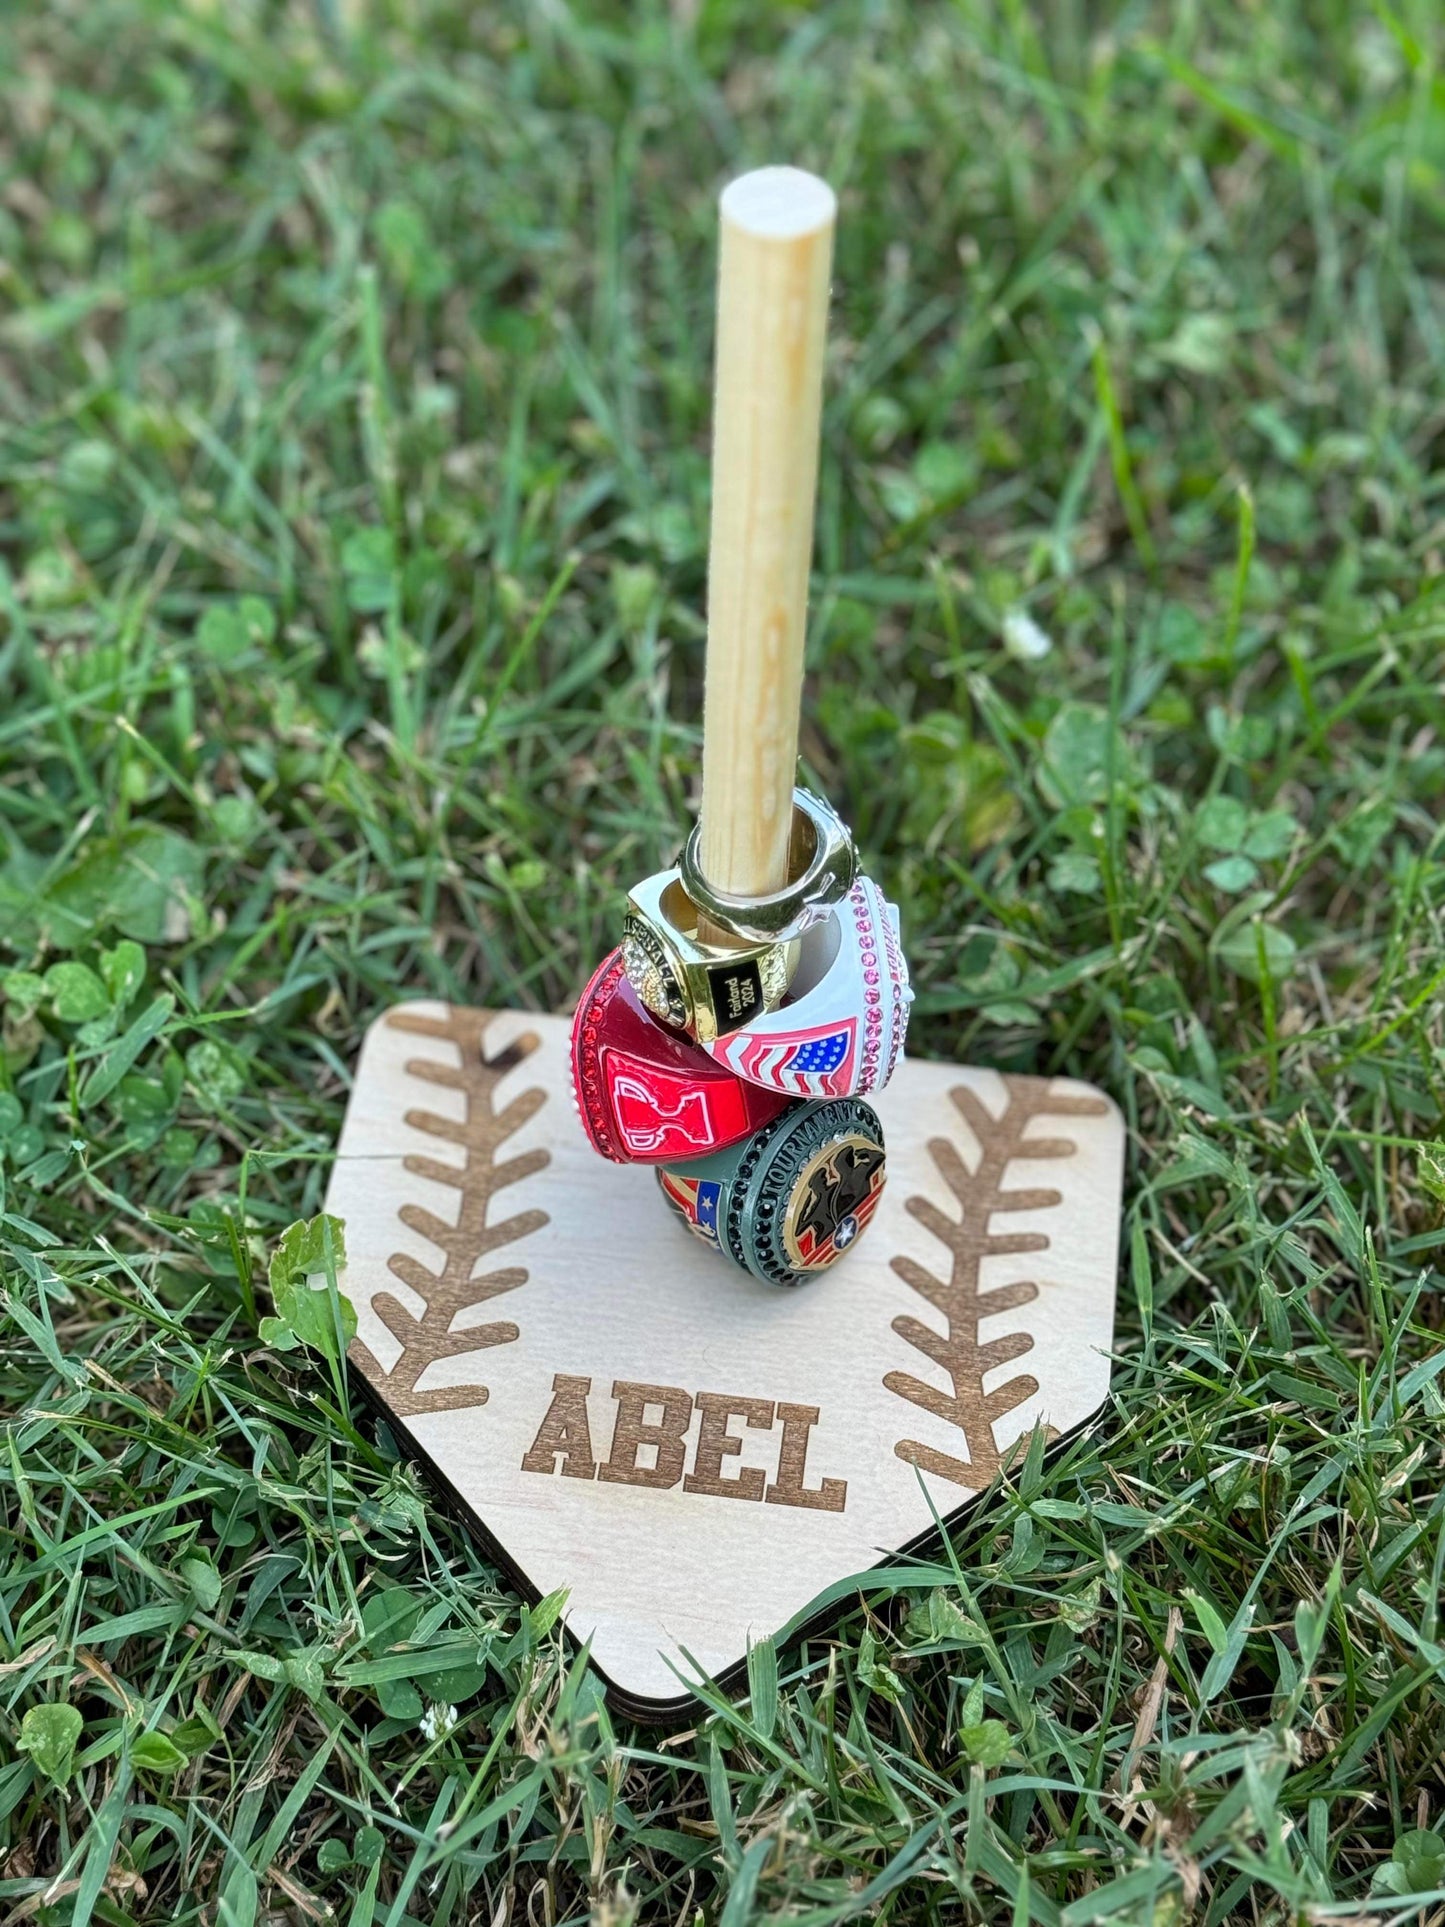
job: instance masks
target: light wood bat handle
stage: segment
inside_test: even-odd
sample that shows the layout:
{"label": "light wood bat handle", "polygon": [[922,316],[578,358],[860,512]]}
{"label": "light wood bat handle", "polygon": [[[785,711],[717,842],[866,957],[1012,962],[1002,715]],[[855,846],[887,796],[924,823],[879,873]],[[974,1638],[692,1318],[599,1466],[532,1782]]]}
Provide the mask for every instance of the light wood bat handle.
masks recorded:
{"label": "light wood bat handle", "polygon": [[836,199],[826,182],[798,169],[770,166],[735,179],[722,193],[718,302],[700,863],[706,881],[721,891],[746,898],[774,891],[787,882],[819,444],[822,380]]}

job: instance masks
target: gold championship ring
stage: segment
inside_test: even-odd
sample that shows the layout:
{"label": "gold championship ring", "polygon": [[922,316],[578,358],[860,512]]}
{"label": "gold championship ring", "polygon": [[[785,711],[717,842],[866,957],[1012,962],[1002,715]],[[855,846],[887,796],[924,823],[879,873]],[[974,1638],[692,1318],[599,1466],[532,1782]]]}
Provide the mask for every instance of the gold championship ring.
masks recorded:
{"label": "gold championship ring", "polygon": [[791,983],[800,948],[798,939],[758,942],[740,948],[709,945],[698,940],[698,911],[683,887],[677,867],[648,878],[632,890],[623,924],[622,953],[627,977],[646,1009],[661,1022],[707,1044],[780,1005]]}

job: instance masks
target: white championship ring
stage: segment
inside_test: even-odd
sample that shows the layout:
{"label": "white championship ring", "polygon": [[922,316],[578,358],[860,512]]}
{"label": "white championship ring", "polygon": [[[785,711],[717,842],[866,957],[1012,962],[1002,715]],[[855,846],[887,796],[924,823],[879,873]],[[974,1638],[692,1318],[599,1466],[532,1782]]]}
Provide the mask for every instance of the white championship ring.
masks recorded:
{"label": "white championship ring", "polygon": [[709,1054],[741,1078],[784,1095],[814,1099],[867,1095],[886,1085],[902,1054],[912,992],[899,938],[897,913],[869,878],[859,875],[830,917],[806,933],[787,1002],[706,1043]]}

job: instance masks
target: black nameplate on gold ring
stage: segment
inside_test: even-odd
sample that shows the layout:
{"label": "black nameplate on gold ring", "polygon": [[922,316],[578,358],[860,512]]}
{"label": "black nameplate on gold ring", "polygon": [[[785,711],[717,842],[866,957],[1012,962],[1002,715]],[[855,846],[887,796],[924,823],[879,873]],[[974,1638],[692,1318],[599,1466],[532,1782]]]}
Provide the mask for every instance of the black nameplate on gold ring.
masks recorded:
{"label": "black nameplate on gold ring", "polygon": [[760,970],[755,958],[743,961],[709,966],[706,973],[709,993],[718,1035],[727,1034],[762,1011],[764,1006]]}

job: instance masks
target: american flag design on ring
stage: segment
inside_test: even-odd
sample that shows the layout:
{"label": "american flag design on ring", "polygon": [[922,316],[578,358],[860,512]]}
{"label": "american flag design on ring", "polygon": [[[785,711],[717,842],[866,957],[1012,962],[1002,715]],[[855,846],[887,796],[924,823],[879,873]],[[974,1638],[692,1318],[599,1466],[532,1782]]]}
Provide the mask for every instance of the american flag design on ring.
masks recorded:
{"label": "american flag design on ring", "polygon": [[837,937],[837,949],[818,980],[796,998],[704,1046],[714,1059],[748,1082],[796,1098],[822,1098],[866,1095],[884,1087],[902,1055],[912,992],[899,938],[898,913],[872,881],[861,874],[833,914],[833,927],[825,923],[806,934],[798,976],[806,981],[809,953]]}

